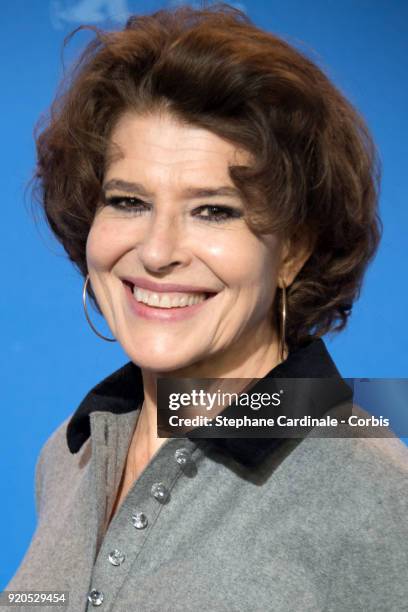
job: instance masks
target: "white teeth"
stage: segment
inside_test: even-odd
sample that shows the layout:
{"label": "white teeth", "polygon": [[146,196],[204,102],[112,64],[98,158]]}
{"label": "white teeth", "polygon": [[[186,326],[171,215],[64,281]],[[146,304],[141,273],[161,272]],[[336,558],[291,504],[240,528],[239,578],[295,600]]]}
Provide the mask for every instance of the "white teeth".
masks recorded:
{"label": "white teeth", "polygon": [[133,294],[136,300],[154,307],[167,308],[181,307],[190,306],[205,300],[205,294],[176,294],[156,293],[141,289],[135,286],[133,289]]}
{"label": "white teeth", "polygon": [[169,296],[168,295],[164,295],[161,300],[160,304],[162,308],[170,308],[171,306],[171,301]]}

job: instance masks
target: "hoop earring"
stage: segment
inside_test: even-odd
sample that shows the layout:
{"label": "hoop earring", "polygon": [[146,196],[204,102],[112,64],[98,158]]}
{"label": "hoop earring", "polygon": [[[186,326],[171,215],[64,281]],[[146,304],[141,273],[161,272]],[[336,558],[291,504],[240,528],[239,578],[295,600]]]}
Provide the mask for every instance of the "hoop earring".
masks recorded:
{"label": "hoop earring", "polygon": [[96,335],[105,340],[111,342],[116,342],[116,338],[109,338],[101,334],[94,326],[90,319],[87,309],[86,299],[87,289],[88,283],[90,279],[89,274],[87,274],[84,285],[83,290],[82,297],[84,310],[86,318],[90,326]]}
{"label": "hoop earring", "polygon": [[286,287],[282,280],[281,294],[280,325],[280,357],[283,362],[285,357],[286,331],[287,304]]}

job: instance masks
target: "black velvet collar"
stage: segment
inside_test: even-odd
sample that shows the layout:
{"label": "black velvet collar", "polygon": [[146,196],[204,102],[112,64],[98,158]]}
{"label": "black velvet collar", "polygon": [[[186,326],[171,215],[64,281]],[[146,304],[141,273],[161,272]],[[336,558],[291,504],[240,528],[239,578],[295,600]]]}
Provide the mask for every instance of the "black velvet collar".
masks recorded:
{"label": "black velvet collar", "polygon": [[[69,421],[67,429],[67,443],[71,453],[77,453],[90,435],[90,413],[94,411],[107,411],[112,413],[121,414],[136,410],[144,400],[141,368],[130,361],[100,382],[88,392]],[[334,391],[331,392],[331,402],[347,401],[352,398],[352,390],[343,380],[321,338],[314,338],[291,352],[286,360],[268,372],[263,378],[332,378],[336,380]],[[284,438],[213,438],[212,442],[246,466],[256,466],[271,452],[283,442]],[[322,415],[331,406],[321,406]]]}

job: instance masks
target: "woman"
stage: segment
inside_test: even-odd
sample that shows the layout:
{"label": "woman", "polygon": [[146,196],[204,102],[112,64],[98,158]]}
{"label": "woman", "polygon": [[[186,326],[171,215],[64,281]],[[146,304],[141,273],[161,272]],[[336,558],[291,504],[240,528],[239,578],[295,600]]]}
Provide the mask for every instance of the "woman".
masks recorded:
{"label": "woman", "polygon": [[[321,336],[345,327],[366,269],[377,249],[381,230],[377,210],[378,165],[375,148],[362,118],[315,64],[281,39],[255,27],[240,11],[222,4],[204,11],[185,8],[130,18],[123,31],[99,32],[86,48],[66,88],[54,102],[48,121],[37,137],[39,198],[52,230],[84,277],[84,308],[92,328],[101,338],[118,341],[131,360],[92,389],[75,412],[54,432],[41,451],[36,472],[38,527],[22,564],[7,589],[69,591],[68,610],[105,609],[119,611],[194,610],[285,611],[403,610],[408,593],[402,574],[408,557],[406,530],[407,450],[398,439],[307,437],[303,439],[235,439],[157,438],[157,378],[331,378],[336,384],[336,402],[351,400]],[[113,337],[104,337],[88,317],[87,295],[105,317]]]}

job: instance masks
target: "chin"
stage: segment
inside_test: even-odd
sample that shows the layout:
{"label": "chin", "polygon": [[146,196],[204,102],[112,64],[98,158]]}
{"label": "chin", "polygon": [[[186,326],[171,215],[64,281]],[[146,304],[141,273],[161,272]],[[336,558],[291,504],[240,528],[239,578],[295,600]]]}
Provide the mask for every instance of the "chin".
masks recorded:
{"label": "chin", "polygon": [[155,372],[160,372],[162,373],[175,371],[189,366],[198,360],[198,355],[195,359],[192,355],[189,359],[186,355],[183,355],[178,356],[171,352],[159,353],[156,354],[151,350],[147,352],[145,350],[142,352],[133,350],[129,350],[125,352],[133,362],[141,368]]}

